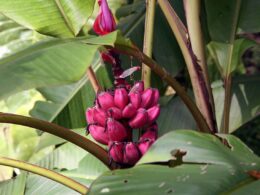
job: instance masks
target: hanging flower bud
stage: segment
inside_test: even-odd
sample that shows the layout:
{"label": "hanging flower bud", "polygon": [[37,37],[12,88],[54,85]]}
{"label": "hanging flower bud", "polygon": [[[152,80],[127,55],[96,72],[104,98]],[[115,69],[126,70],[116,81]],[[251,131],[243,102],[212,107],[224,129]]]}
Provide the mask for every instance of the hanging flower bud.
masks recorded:
{"label": "hanging flower bud", "polygon": [[112,95],[108,92],[100,92],[102,93],[98,94],[97,101],[98,99],[98,104],[105,110],[106,110],[111,107],[114,107],[114,99]]}
{"label": "hanging flower bud", "polygon": [[158,117],[160,113],[160,108],[158,104],[157,105],[152,107],[147,110],[148,116],[148,123],[150,124],[154,122]]}
{"label": "hanging flower bud", "polygon": [[144,90],[144,85],[143,81],[138,81],[140,82],[136,82],[132,88],[131,87],[130,93],[142,93]]}
{"label": "hanging flower bud", "polygon": [[143,141],[149,139],[153,141],[155,141],[157,139],[158,135],[158,127],[156,123],[153,124],[147,128],[146,128],[144,133],[143,134],[140,138],[139,141]]}
{"label": "hanging flower bud", "polygon": [[132,104],[136,109],[140,108],[142,99],[141,100],[141,96],[140,93],[132,92],[134,93],[130,93],[129,96],[130,101]]}
{"label": "hanging flower bud", "polygon": [[137,109],[130,103],[123,109],[122,116],[125,118],[129,118],[134,117],[137,111]]}
{"label": "hanging flower bud", "polygon": [[121,123],[117,121],[112,118],[109,118],[107,121],[107,126],[106,126],[108,133],[110,141],[123,141],[127,139],[128,135],[127,130]]}
{"label": "hanging flower bud", "polygon": [[104,62],[111,64],[114,64],[115,63],[115,59],[114,58],[109,52],[103,51],[102,50],[101,57],[102,58]]}
{"label": "hanging flower bud", "polygon": [[107,145],[109,140],[108,135],[108,134],[105,130],[105,128],[97,125],[89,125],[88,128],[88,130],[92,137],[97,141],[102,144],[106,144]]}
{"label": "hanging flower bud", "polygon": [[150,108],[148,107],[152,104],[153,100],[153,91],[150,87],[149,89],[146,89],[142,94],[142,101],[141,106],[144,108]]}
{"label": "hanging flower bud", "polygon": [[122,142],[113,142],[110,147],[109,150],[109,155],[112,160],[117,163],[123,163],[123,155],[124,143]]}
{"label": "hanging flower bud", "polygon": [[140,128],[144,126],[147,122],[148,118],[148,115],[145,109],[141,108],[140,109],[139,108],[135,117],[129,121],[129,123],[130,127],[135,128]]}
{"label": "hanging flower bud", "polygon": [[118,108],[116,107],[112,107],[107,110],[108,116],[112,118],[117,120],[122,118],[122,111]]}
{"label": "hanging flower bud", "polygon": [[106,113],[103,109],[98,108],[94,108],[93,112],[93,116],[94,122],[99,124],[100,125],[104,127],[106,125],[106,121],[108,117]]}
{"label": "hanging flower bud", "polygon": [[151,140],[148,139],[140,142],[139,142],[138,146],[139,150],[143,156],[154,142],[155,141]]}
{"label": "hanging flower bud", "polygon": [[153,89],[153,99],[151,105],[150,104],[151,107],[157,105],[160,97],[159,90],[157,89]]}
{"label": "hanging flower bud", "polygon": [[86,119],[88,124],[93,124],[94,122],[93,115],[94,117],[94,108],[88,108],[86,112]]}
{"label": "hanging flower bud", "polygon": [[107,0],[100,0],[98,1],[100,8],[99,13],[94,23],[94,24],[93,28],[96,33],[100,35],[104,35],[111,32],[115,30],[116,26],[115,20],[112,13],[111,12],[108,5]]}
{"label": "hanging flower bud", "polygon": [[125,147],[124,156],[123,160],[124,164],[133,165],[139,160],[141,156],[138,148],[135,143],[131,142],[128,142]]}
{"label": "hanging flower bud", "polygon": [[128,94],[125,88],[119,88],[115,90],[114,99],[114,104],[119,108],[123,110],[128,103],[129,102],[128,95]]}

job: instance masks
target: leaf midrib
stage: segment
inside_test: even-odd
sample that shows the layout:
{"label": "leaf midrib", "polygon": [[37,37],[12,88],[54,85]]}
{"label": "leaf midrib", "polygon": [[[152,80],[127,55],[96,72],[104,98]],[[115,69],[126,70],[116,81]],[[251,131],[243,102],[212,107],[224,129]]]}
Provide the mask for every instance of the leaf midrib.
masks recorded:
{"label": "leaf midrib", "polygon": [[64,22],[67,27],[71,33],[75,36],[76,36],[76,34],[73,29],[73,27],[69,19],[65,13],[65,12],[60,2],[60,0],[54,0],[55,4],[57,7],[57,8],[64,20]]}

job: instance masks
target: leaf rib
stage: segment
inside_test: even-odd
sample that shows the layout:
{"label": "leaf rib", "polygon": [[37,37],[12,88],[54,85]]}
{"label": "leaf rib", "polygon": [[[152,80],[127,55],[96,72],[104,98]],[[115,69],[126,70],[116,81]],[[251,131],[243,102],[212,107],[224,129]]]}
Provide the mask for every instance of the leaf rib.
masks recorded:
{"label": "leaf rib", "polygon": [[88,190],[88,188],[74,180],[63,175],[55,172],[51,170],[28,163],[12,159],[3,157],[0,157],[0,165],[2,165],[17,168],[30,172],[37,174],[50,179],[57,182],[62,184],[82,194],[86,194]]}
{"label": "leaf rib", "polygon": [[55,3],[61,15],[64,19],[65,24],[73,35],[76,36],[76,34],[73,29],[73,28],[69,19],[65,13],[65,11],[63,9],[62,4],[61,6],[60,0],[54,0]]}

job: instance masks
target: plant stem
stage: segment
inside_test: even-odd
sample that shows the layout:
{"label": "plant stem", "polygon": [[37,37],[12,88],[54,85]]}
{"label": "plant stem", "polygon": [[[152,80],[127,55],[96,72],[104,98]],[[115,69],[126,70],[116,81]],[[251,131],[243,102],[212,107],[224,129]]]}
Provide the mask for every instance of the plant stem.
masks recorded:
{"label": "plant stem", "polygon": [[[228,49],[226,55],[228,56],[227,65],[227,70],[225,70],[223,79],[224,81],[224,94],[225,92],[224,101],[224,105],[222,122],[221,127],[221,133],[228,134],[229,132],[230,113],[231,99],[231,92],[232,78],[231,67],[234,44],[230,44],[228,47]],[[232,43],[234,40],[233,38]]]}
{"label": "plant stem", "polygon": [[208,90],[210,91],[211,89],[209,80],[208,71],[206,63],[205,50],[204,46],[203,33],[201,29],[200,16],[200,7],[201,1],[199,0],[195,0],[191,1],[187,0],[183,0],[184,4],[186,19],[189,37],[193,52],[197,58],[198,62],[202,69],[202,72],[204,76],[207,86]]}
{"label": "plant stem", "polygon": [[3,157],[0,157],[0,165],[8,166],[10,167],[17,168],[30,172],[37,174],[50,179],[57,182],[62,184],[82,194],[87,194],[88,190],[89,189],[85,186],[70,178],[69,178],[51,170],[44,168],[31,164],[24,162],[12,159]]}
{"label": "plant stem", "polygon": [[231,97],[232,73],[232,58],[234,49],[234,45],[237,27],[237,25],[239,17],[239,13],[241,6],[241,0],[237,0],[236,2],[235,13],[232,24],[232,30],[230,34],[230,40],[229,38],[231,45],[230,43],[228,47],[227,58],[227,65],[226,63],[227,68],[225,71],[223,81],[224,79],[225,95],[224,104],[223,119],[222,123],[223,125],[222,130],[223,128],[223,133],[229,134],[229,127],[230,111],[231,101]]}
{"label": "plant stem", "polygon": [[97,93],[100,91],[102,91],[102,87],[101,87],[100,83],[99,83],[94,71],[93,70],[91,66],[89,66],[89,68],[87,70],[87,77],[88,77],[93,88],[96,94]]}
{"label": "plant stem", "polygon": [[50,179],[66,186],[82,194],[87,194],[88,190],[88,188],[74,180],[63,175],[55,172],[51,170],[47,169],[31,164],[17,160],[12,159],[3,157],[0,157],[0,165],[8,166],[10,167],[22,169],[22,170],[37,174]]}
{"label": "plant stem", "polygon": [[192,50],[197,59],[197,63],[198,63],[202,70],[202,74],[204,77],[205,83],[208,91],[210,104],[213,111],[214,121],[215,119],[215,108],[213,96],[209,78],[208,69],[206,62],[206,57],[204,44],[203,33],[201,27],[200,17],[201,5],[201,0],[191,0],[193,1],[187,0],[183,0],[184,2],[185,11],[189,37],[192,48]]}
{"label": "plant stem", "polygon": [[[146,0],[146,10],[145,25],[144,40],[143,49],[143,53],[150,57],[152,56],[153,41],[154,23],[155,10],[156,0]],[[142,65],[142,79],[144,82],[144,84],[145,88],[149,88],[151,85],[151,70],[147,65],[143,64]]]}
{"label": "plant stem", "polygon": [[109,168],[109,160],[107,152],[101,147],[88,139],[68,129],[52,123],[38,119],[19,115],[4,113],[0,113],[0,123],[8,123],[21,125],[41,130],[47,132],[64,139],[80,147],[93,155],[101,161]]}
{"label": "plant stem", "polygon": [[214,111],[210,102],[209,99],[210,96],[206,84],[205,79],[202,72],[202,68],[200,66],[197,61],[198,61],[196,57],[193,52],[186,27],[184,26],[182,22],[173,9],[170,4],[167,0],[157,0],[174,34],[179,45],[185,60],[189,73],[197,106],[201,112],[207,123],[210,129],[215,134],[217,130],[216,125],[216,121],[214,115]]}
{"label": "plant stem", "polygon": [[208,125],[200,111],[196,105],[193,101],[187,94],[184,88],[164,69],[153,60],[144,54],[140,51],[139,51],[137,47],[133,48],[127,47],[123,45],[121,45],[115,44],[115,49],[119,52],[132,56],[138,59],[149,67],[172,87],[180,97],[188,108],[193,116],[198,126],[199,130],[199,131],[207,133],[212,133],[210,130]]}
{"label": "plant stem", "polygon": [[226,77],[224,82],[225,92],[224,110],[223,117],[223,133],[228,134],[229,132],[229,124],[230,112],[231,96],[231,88],[232,82],[231,75],[230,75]]}

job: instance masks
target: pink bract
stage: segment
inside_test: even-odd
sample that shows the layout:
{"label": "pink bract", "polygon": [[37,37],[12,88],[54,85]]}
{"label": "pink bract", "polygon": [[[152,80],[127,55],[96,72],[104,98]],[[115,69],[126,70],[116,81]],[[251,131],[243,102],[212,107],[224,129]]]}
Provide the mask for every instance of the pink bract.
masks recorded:
{"label": "pink bract", "polygon": [[93,28],[96,33],[100,35],[104,35],[109,33],[115,30],[116,29],[116,25],[114,17],[110,10],[108,6],[107,0],[100,0],[98,1],[100,8],[99,13],[94,23]]}

